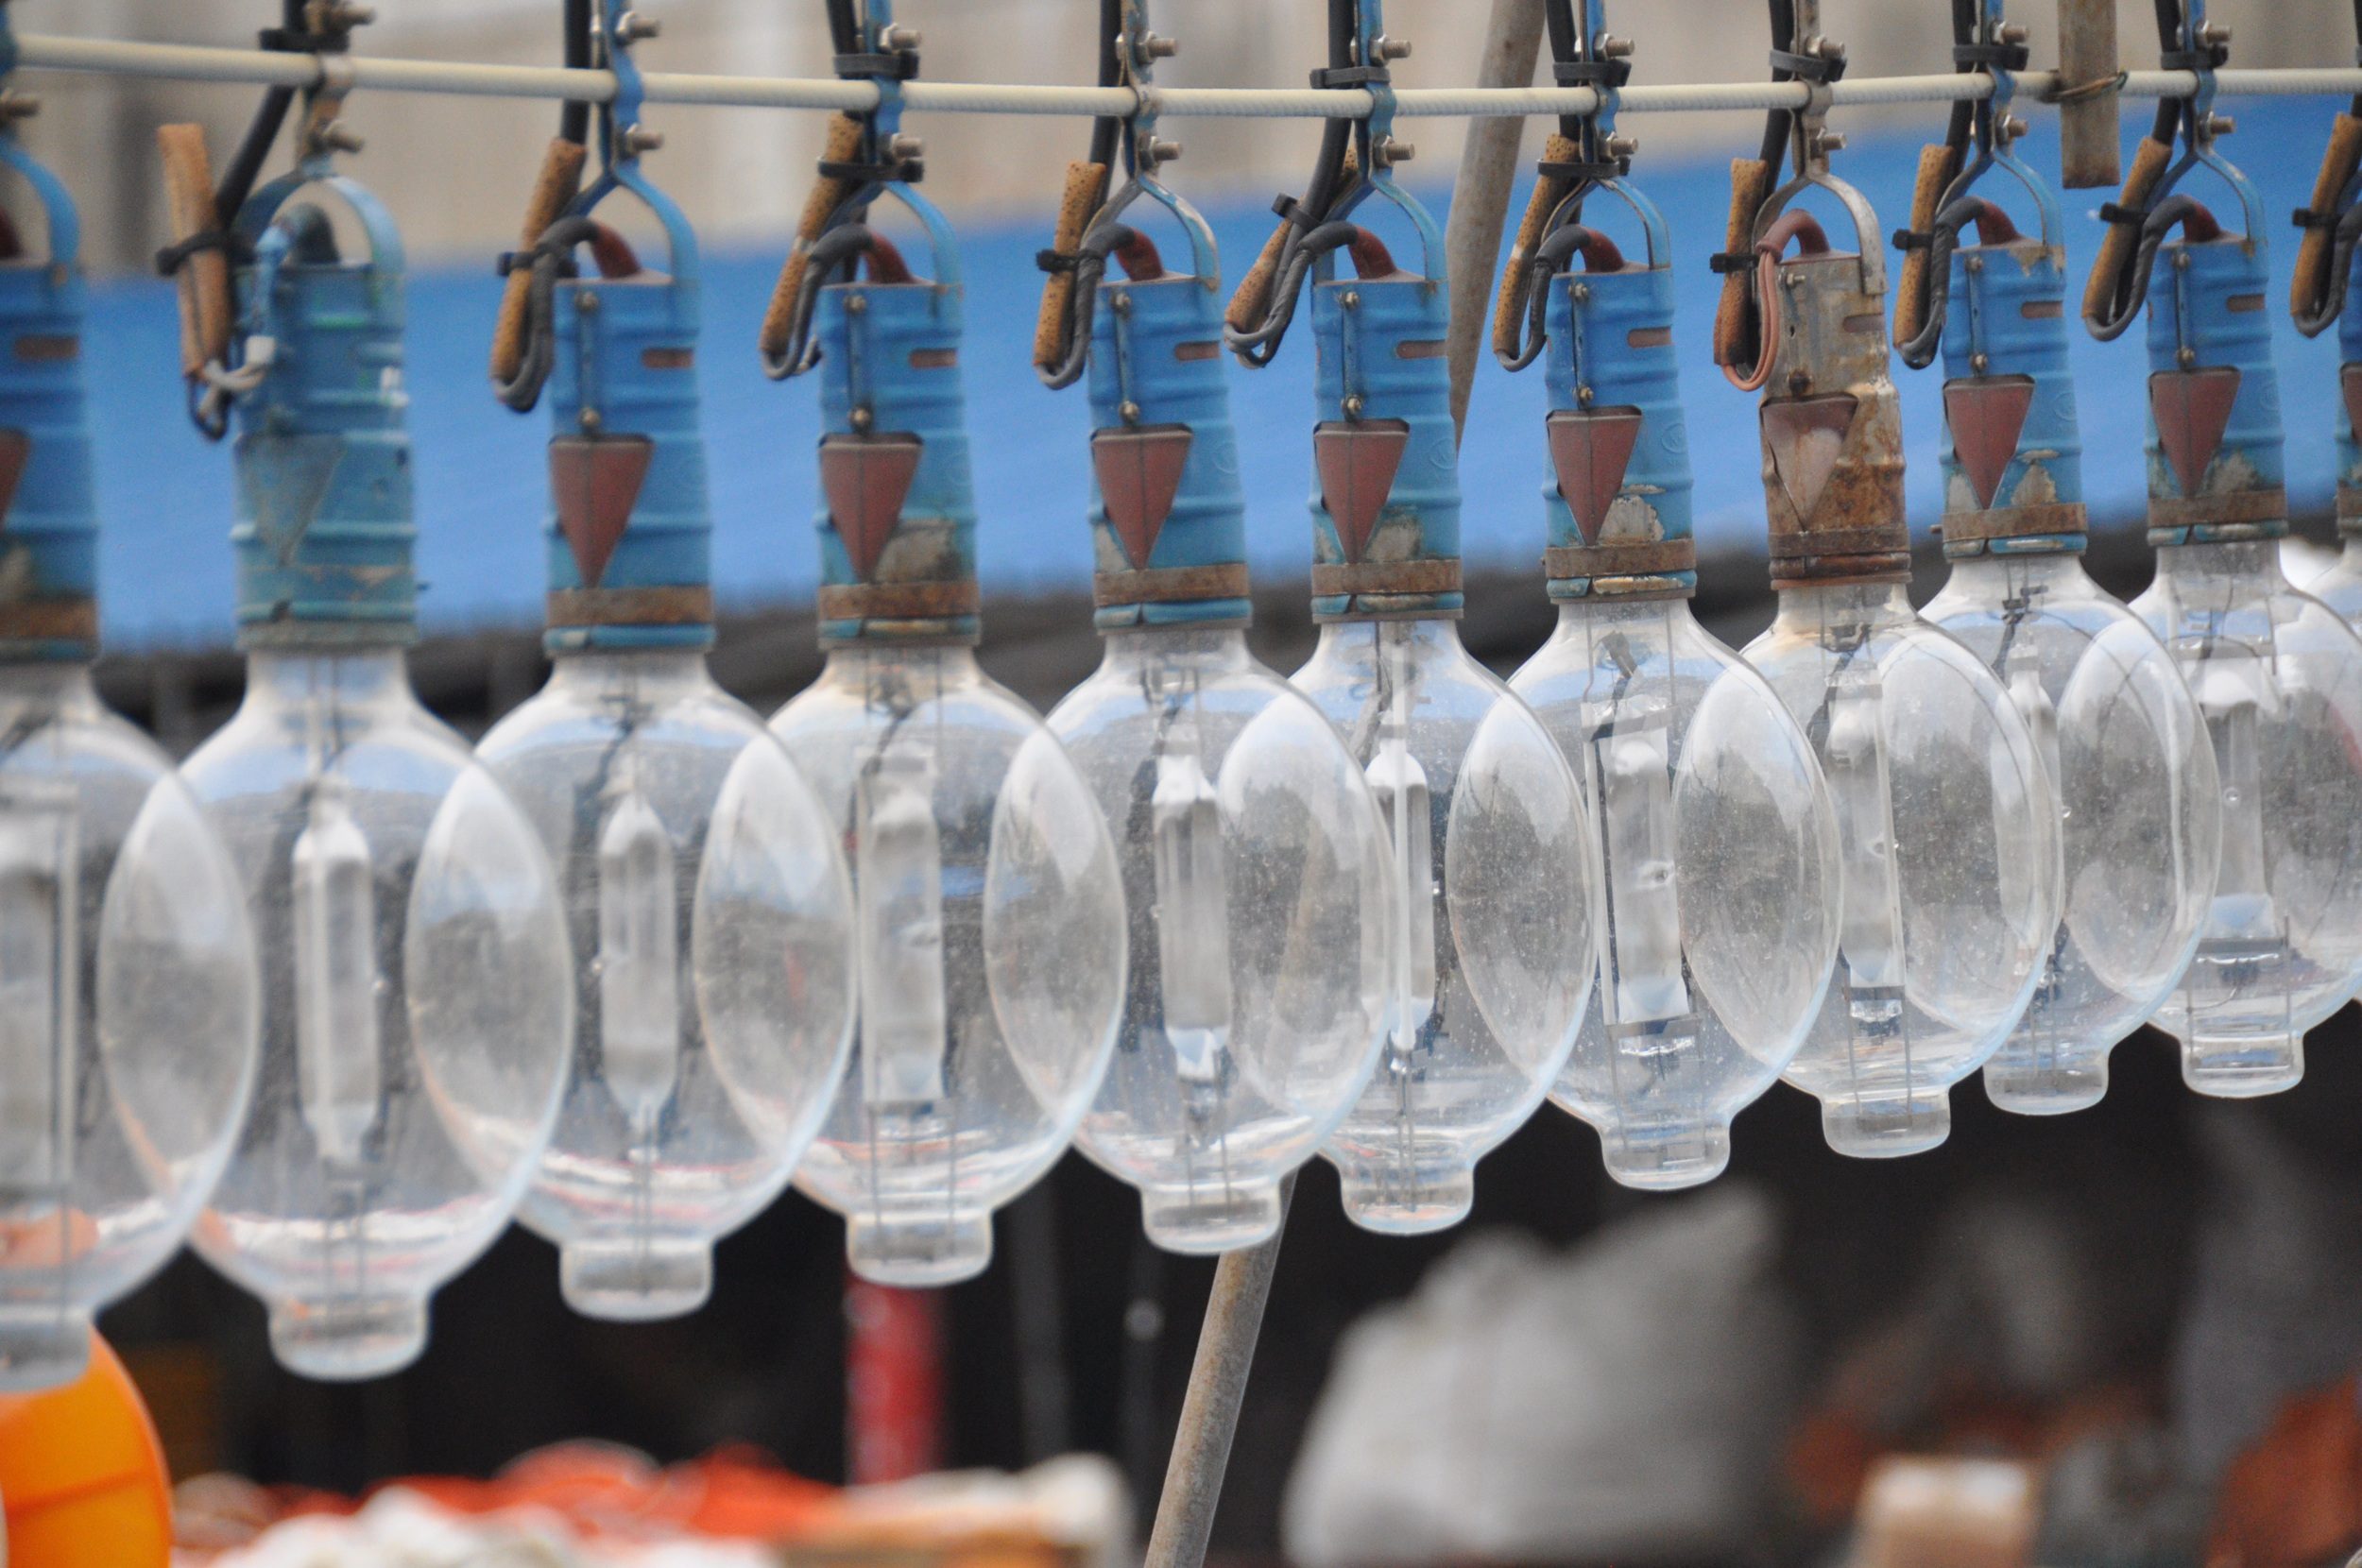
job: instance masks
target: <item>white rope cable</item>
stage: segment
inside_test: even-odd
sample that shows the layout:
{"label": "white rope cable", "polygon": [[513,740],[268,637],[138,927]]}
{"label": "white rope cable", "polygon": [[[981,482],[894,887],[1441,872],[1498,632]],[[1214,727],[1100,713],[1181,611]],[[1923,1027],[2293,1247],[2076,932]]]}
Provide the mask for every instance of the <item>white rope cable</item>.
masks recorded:
{"label": "white rope cable", "polygon": [[[304,87],[318,82],[321,67],[312,56],[258,50],[28,34],[18,37],[20,65],[28,68],[178,80]],[[608,72],[346,55],[353,90],[607,102],[615,91]],[[878,90],[867,81],[648,72],[642,95],[649,102],[729,107],[858,111],[875,107]],[[1129,115],[1136,102],[1130,88],[915,80],[901,85],[902,101],[912,111],[1001,114]],[[1361,90],[1172,88],[1154,90],[1159,113],[1173,117],[1363,117],[1370,111],[1371,96]],[[1587,88],[1396,89],[1396,114],[1407,117],[1581,114],[1593,109],[1596,95]],[[1629,85],[1618,98],[1623,112],[1741,111],[1800,106],[1806,93],[1800,83],[1754,82]],[[1980,73],[1841,78],[1830,91],[1836,106],[1935,103],[1984,97],[1991,86]],[[2217,74],[2217,92],[2224,96],[2362,94],[2362,68],[2223,69]],[[2130,98],[2185,96],[2196,91],[2195,75],[2179,71],[2128,72],[2121,92]],[[2037,101],[2057,83],[2053,71],[2021,72],[2019,104]]]}

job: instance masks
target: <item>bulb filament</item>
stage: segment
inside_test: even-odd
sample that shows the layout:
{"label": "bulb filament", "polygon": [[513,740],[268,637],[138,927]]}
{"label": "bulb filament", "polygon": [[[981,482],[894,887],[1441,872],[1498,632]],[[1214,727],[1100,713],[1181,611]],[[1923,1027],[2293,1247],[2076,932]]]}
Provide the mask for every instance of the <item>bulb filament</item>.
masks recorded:
{"label": "bulb filament", "polygon": [[1201,731],[1192,701],[1189,714],[1168,729],[1158,752],[1152,803],[1153,856],[1164,1028],[1182,1083],[1203,1093],[1219,1089],[1223,1079],[1234,1009],[1227,927],[1227,886],[1219,797],[1203,766]]}
{"label": "bulb filament", "polygon": [[291,881],[299,1096],[303,1116],[328,1163],[351,1164],[361,1160],[364,1142],[379,1118],[383,1090],[376,956],[374,871],[369,844],[336,780],[323,775],[312,787],[307,824],[292,850]]}
{"label": "bulb filament", "polygon": [[78,1013],[77,823],[71,791],[10,781],[0,800],[0,1201],[21,1203],[35,1196],[59,1200],[70,1179]]}
{"label": "bulb filament", "polygon": [[675,1092],[679,1062],[679,980],[676,860],[672,840],[659,815],[628,778],[600,830],[598,844],[599,973],[602,1068],[610,1094],[644,1136]]}
{"label": "bulb filament", "polygon": [[1435,1011],[1437,986],[1435,901],[1430,793],[1427,774],[1410,749],[1409,733],[1412,703],[1411,656],[1399,627],[1382,623],[1378,629],[1379,672],[1382,687],[1376,750],[1364,772],[1384,820],[1400,897],[1390,966],[1393,1018],[1390,1038],[1395,1070],[1399,1071],[1417,1047]]}
{"label": "bulb filament", "polygon": [[940,832],[933,810],[933,759],[922,749],[886,747],[862,770],[855,787],[856,856],[863,1082],[865,1103],[874,1111],[913,1110],[944,1099],[948,1021],[944,972],[944,918]]}
{"label": "bulb filament", "polygon": [[1903,1021],[1906,967],[1888,758],[1881,716],[1882,690],[1875,668],[1863,649],[1843,654],[1830,682],[1824,767],[1839,819],[1843,848],[1840,947],[1851,1017],[1857,1037],[1887,1038],[1898,1031]]}

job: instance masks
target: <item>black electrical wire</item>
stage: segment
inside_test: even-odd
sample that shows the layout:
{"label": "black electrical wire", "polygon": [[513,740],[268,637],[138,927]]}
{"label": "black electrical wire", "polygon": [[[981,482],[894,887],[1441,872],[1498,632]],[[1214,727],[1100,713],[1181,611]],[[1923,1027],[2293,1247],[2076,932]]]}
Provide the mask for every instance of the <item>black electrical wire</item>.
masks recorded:
{"label": "black electrical wire", "polygon": [[[2357,60],[2362,60],[2362,0],[2354,0],[2353,9],[2357,47]],[[2351,101],[2349,112],[2358,118],[2362,118],[2362,94],[2356,94]]]}
{"label": "black electrical wire", "polygon": [[[1964,198],[1939,210],[1928,231],[1907,235],[1913,244],[1925,244],[1930,251],[1927,265],[1918,274],[1920,325],[1913,336],[1895,345],[1897,352],[1910,368],[1921,369],[1932,363],[1939,349],[1948,303],[1948,265],[1960,226],[1974,217],[1977,205]],[[1960,58],[1959,52],[1977,42],[1978,0],[1951,0],[1951,17],[1957,73],[1967,74],[1978,69],[1972,61]],[[1969,100],[1960,100],[1951,107],[1943,145],[1964,167],[1976,110]],[[1898,247],[1907,236],[1898,235]]]}
{"label": "black electrical wire", "polygon": [[2127,297],[2119,309],[2106,319],[2095,319],[2086,323],[2094,338],[2108,342],[2122,334],[2140,313],[2147,300],[2156,253],[2168,233],[2193,217],[2213,221],[2211,213],[2195,197],[2175,194],[2152,208],[2144,220],[2140,239],[2126,277]]}
{"label": "black electrical wire", "polygon": [[833,51],[840,56],[848,56],[863,52],[862,31],[854,8],[854,0],[827,0],[826,10]]}
{"label": "black electrical wire", "polygon": [[[2154,0],[2154,11],[2161,53],[2172,52],[2181,49],[2183,20],[2181,0]],[[2168,95],[2159,100],[2150,135],[2153,140],[2169,145],[2177,138],[2184,105],[2182,100]]]}
{"label": "black electrical wire", "polygon": [[[1553,60],[1559,64],[1574,63],[1582,54],[1583,43],[1573,12],[1573,0],[1549,0],[1546,9],[1547,32]],[[1580,139],[1586,122],[1581,116],[1564,114],[1559,117],[1559,133],[1570,139]]]}
{"label": "black electrical wire", "polygon": [[[570,69],[589,69],[592,62],[593,0],[564,0],[562,10],[562,61]],[[587,143],[590,106],[587,101],[571,99],[562,104],[558,135],[560,139],[579,146]]]}
{"label": "black electrical wire", "polygon": [[[1773,110],[1768,113],[1758,160],[1776,173],[1785,158],[1790,125],[1790,111]],[[1792,0],[1768,0],[1773,51],[1783,53],[1793,51],[1795,22]],[[1785,66],[1774,64],[1771,78],[1775,84],[1794,80],[1794,73]]]}
{"label": "black electrical wire", "polygon": [[[269,88],[216,187],[214,208],[221,223],[232,224],[252,190],[295,101],[295,88],[276,86]],[[265,34],[265,46],[288,49],[305,34],[303,0],[282,0],[282,26],[274,33]]]}
{"label": "black electrical wire", "polygon": [[[1123,27],[1122,0],[1100,0],[1099,16],[1098,86],[1105,88],[1121,85],[1122,78],[1122,62],[1118,42]],[[1120,116],[1101,116],[1094,118],[1087,162],[1104,167],[1112,165],[1123,122]]]}
{"label": "black electrical wire", "polygon": [[[1266,366],[1275,353],[1292,319],[1302,281],[1313,259],[1344,241],[1330,241],[1318,250],[1310,248],[1313,237],[1339,226],[1326,224],[1326,215],[1342,193],[1346,154],[1354,137],[1367,138],[1367,122],[1330,118],[1326,124],[1315,166],[1302,196],[1292,201],[1283,196],[1275,206],[1289,226],[1260,323],[1242,332],[1224,326],[1224,343],[1250,366]],[[1328,69],[1339,70],[1372,62],[1356,60],[1358,9],[1354,0],[1328,0]],[[1361,153],[1366,175],[1368,148]]]}
{"label": "black electrical wire", "polygon": [[805,373],[818,363],[819,348],[811,341],[812,321],[821,288],[842,270],[847,271],[877,246],[877,235],[864,221],[846,221],[825,231],[810,247],[792,307],[788,343],[777,356],[764,355],[763,370],[770,379],[781,380]]}
{"label": "black electrical wire", "polygon": [[1056,366],[1038,372],[1044,386],[1058,391],[1079,381],[1087,368],[1098,287],[1104,275],[1109,255],[1139,241],[1139,233],[1123,224],[1104,222],[1093,227],[1082,239],[1072,259],[1072,281],[1068,303],[1065,355]]}

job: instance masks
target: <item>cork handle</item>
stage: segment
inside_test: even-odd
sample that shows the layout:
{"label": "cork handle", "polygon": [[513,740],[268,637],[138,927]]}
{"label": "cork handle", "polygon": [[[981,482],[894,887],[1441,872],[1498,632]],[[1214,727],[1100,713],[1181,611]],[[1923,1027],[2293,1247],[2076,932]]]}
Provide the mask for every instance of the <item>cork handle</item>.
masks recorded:
{"label": "cork handle", "polygon": [[[2290,296],[2290,312],[2302,321],[2319,312],[2340,282],[2327,274],[2334,236],[2329,228],[2316,227],[2305,230],[2298,246]],[[2345,112],[2336,116],[2321,166],[2316,178],[2309,207],[2316,213],[2329,212],[2362,160],[2362,120]]]}
{"label": "cork handle", "polygon": [[[1751,266],[1725,273],[1713,332],[1714,357],[1718,365],[1737,366],[1751,360],[1749,299],[1754,281],[1754,269]],[[1726,230],[1725,253],[1741,256],[1752,251],[1754,219],[1772,191],[1772,165],[1761,160],[1734,159],[1731,165],[1732,195]]]}
{"label": "cork handle", "polygon": [[[2116,281],[2131,258],[2139,239],[2139,222],[2116,222],[2108,226],[2088,281],[2082,303],[2082,313],[2087,320],[2098,320],[2106,312],[2116,289]],[[2168,166],[2173,148],[2169,145],[2147,136],[2141,141],[2118,199],[2118,205],[2131,209],[2145,205]]]}
{"label": "cork handle", "polygon": [[[1948,280],[1930,278],[1931,252],[1924,247],[1908,249],[1903,257],[1895,300],[1892,340],[1898,346],[1918,335],[1928,319],[1931,291],[1948,286]],[[1931,232],[1943,193],[1958,175],[1961,150],[1945,143],[1924,146],[1920,154],[1910,207],[1909,230],[1922,236]]]}
{"label": "cork handle", "polygon": [[[176,274],[180,311],[182,374],[194,380],[208,364],[226,363],[231,329],[232,313],[228,258],[220,248],[205,248],[189,253]],[[210,160],[201,126],[182,124],[159,127],[156,137],[163,163],[171,233],[176,244],[218,228]]]}
{"label": "cork handle", "polygon": [[[1523,283],[1549,216],[1562,202],[1572,181],[1561,178],[1546,177],[1538,180],[1520,223],[1503,274],[1495,309],[1491,340],[1495,353],[1505,359],[1515,358],[1518,349],[1519,320],[1524,309]],[[1572,139],[1554,132],[1547,139],[1542,157],[1544,162],[1573,162],[1581,154]]]}
{"label": "cork handle", "polygon": [[[1069,163],[1053,241],[1056,252],[1070,256],[1080,245],[1087,224],[1104,202],[1108,179],[1108,166],[1102,163],[1075,161]],[[1069,319],[1076,276],[1070,271],[1053,271],[1046,276],[1034,342],[1033,362],[1039,369],[1052,370],[1065,358]]]}
{"label": "cork handle", "polygon": [[[785,350],[794,326],[794,309],[811,244],[818,238],[830,214],[843,203],[849,183],[841,178],[827,175],[816,181],[809,195],[797,224],[796,243],[781,270],[760,328],[759,346],[765,355],[774,356]],[[864,124],[850,115],[839,114],[830,120],[823,154],[825,162],[848,162],[860,154]]]}
{"label": "cork handle", "polygon": [[1282,248],[1292,225],[1283,220],[1266,240],[1256,260],[1243,276],[1225,311],[1224,323],[1237,332],[1250,332],[1265,318]]}
{"label": "cork handle", "polygon": [[[531,250],[578,194],[588,151],[581,144],[556,137],[549,143],[521,226],[520,252]],[[492,380],[505,383],[513,381],[520,371],[525,349],[525,319],[531,284],[529,267],[516,266],[507,275],[493,334],[489,367]]]}
{"label": "cork handle", "polygon": [[[1262,323],[1269,313],[1271,292],[1275,282],[1280,256],[1292,225],[1284,217],[1261,248],[1254,264],[1245,272],[1225,311],[1225,325],[1235,332],[1247,333]],[[1340,166],[1339,190],[1350,185],[1358,171],[1358,156],[1348,148]]]}

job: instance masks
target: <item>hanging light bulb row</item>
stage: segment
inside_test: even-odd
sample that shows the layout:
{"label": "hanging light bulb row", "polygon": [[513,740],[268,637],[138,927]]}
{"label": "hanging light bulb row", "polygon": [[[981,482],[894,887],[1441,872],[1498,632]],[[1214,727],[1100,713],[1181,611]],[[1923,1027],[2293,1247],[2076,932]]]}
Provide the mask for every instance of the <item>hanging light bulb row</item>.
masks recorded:
{"label": "hanging light bulb row", "polygon": [[[565,0],[565,60],[613,73],[608,105],[568,108],[534,187],[491,354],[500,401],[551,418],[547,685],[472,754],[416,702],[401,257],[389,216],[337,169],[334,76],[304,95],[287,175],[255,187],[295,96],[277,90],[217,183],[194,128],[165,128],[191,414],[210,435],[233,435],[245,705],[179,772],[93,695],[93,517],[72,205],[55,178],[0,135],[44,210],[50,254],[0,264],[0,475],[12,568],[0,616],[12,710],[0,777],[0,1381],[54,1383],[78,1364],[90,1316],[186,1238],[268,1305],[277,1354],[316,1376],[355,1377],[419,1353],[433,1292],[518,1218],[559,1247],[561,1286],[579,1310],[622,1320],[693,1309],[710,1287],[711,1247],[790,1183],[847,1218],[852,1266],[889,1283],[940,1284],[988,1262],[992,1216],[1073,1146],[1142,1192],[1143,1225],[1183,1252],[1252,1244],[1280,1223],[1282,1179],[1317,1153],[1339,1167],[1350,1216],[1388,1233],[1432,1231],[1467,1213],[1480,1159],[1550,1097],[1598,1131],[1619,1182],[1669,1189],[1712,1179],[1728,1161],[1731,1121],[1777,1078],[1814,1093],[1831,1143],[1857,1155],[1907,1154],[1943,1140],[1949,1087],[1979,1067],[2005,1108],[2048,1114],[2104,1094],[2109,1049],[2146,1019],[2181,1039],[2193,1089],[2268,1094],[2297,1082],[2302,1035],[2362,983],[2362,641],[2282,576],[2277,394],[2260,309],[2265,249],[2252,191],[2219,154],[2212,77],[2228,41],[2197,0],[2163,39],[2190,101],[2165,100],[2108,229],[2083,313],[2112,337],[2149,303],[2151,538],[2158,584],[2128,610],[2085,575],[2055,204],[2011,146],[2022,38],[1982,0],[1957,16],[1956,62],[1993,79],[1922,159],[1891,334],[1909,366],[1944,363],[1947,582],[1924,615],[1908,598],[1885,250],[1868,202],[1829,170],[1828,86],[1844,57],[1810,0],[1776,0],[1774,69],[1813,88],[1737,166],[1714,355],[1735,385],[1759,394],[1775,624],[1742,657],[1692,616],[1691,489],[1673,343],[1670,239],[1615,124],[1632,52],[1598,0],[1547,7],[1554,80],[1595,89],[1593,112],[1562,119],[1501,282],[1495,351],[1514,370],[1542,360],[1549,591],[1561,607],[1547,645],[1504,685],[1463,648],[1441,237],[1395,171],[1391,62],[1378,0],[1332,0],[1326,86],[1370,94],[1366,120],[1341,121],[1226,308],[1211,232],[1164,176],[1153,94],[1068,169],[1035,360],[1045,383],[1088,382],[1095,617],[1105,659],[1045,721],[982,673],[954,240],[899,122],[917,42],[883,0],[830,0],[839,74],[877,84],[875,109],[834,120],[759,344],[779,379],[814,376],[820,392],[821,678],[768,723],[719,690],[694,367],[696,239],[643,161],[636,45],[652,32],[620,0]],[[1258,664],[1223,350],[1267,364],[1309,293],[1317,649],[1292,681]],[[2300,324],[2322,331],[2353,283],[2354,117],[2341,118],[2305,229]],[[1102,85],[1150,87],[1163,56],[1142,0],[1102,0]],[[351,9],[290,4],[282,45],[329,53],[360,18]],[[666,255],[642,258],[605,220],[610,199],[653,213]],[[2202,163],[2236,200],[2228,230],[2179,185]],[[870,223],[891,200],[915,220],[923,256]]]}

